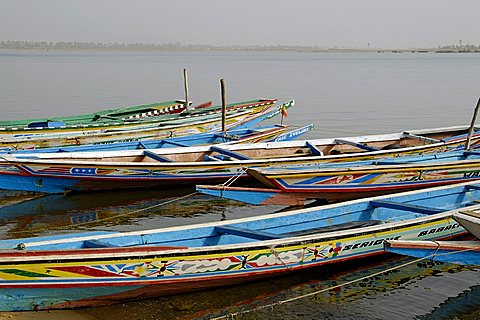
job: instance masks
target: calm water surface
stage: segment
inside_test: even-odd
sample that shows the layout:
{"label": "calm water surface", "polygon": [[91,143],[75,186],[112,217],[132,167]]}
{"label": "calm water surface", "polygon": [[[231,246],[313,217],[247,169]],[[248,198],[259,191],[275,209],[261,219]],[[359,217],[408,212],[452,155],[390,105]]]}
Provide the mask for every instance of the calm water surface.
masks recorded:
{"label": "calm water surface", "polygon": [[[287,123],[296,126],[314,122],[316,128],[308,137],[323,137],[399,131],[409,129],[468,124],[479,96],[480,54],[304,53],[252,52],[80,52],[0,51],[0,93],[1,119],[15,119],[67,115],[91,112],[102,109],[183,98],[182,68],[189,68],[190,97],[197,103],[209,101],[220,104],[219,78],[224,78],[227,86],[227,102],[275,97],[281,101],[294,98],[297,106],[289,111]],[[322,268],[288,277],[227,288],[100,308],[44,313],[23,313],[24,317],[92,319],[114,318],[119,319],[177,319],[210,318],[241,311],[240,319],[476,319],[480,314],[480,273],[476,269],[444,264],[416,263],[382,275],[290,303],[248,312],[252,309],[363,277],[411,261],[407,259],[390,258],[328,269]],[[191,189],[110,192],[64,196],[39,196],[28,193],[7,191],[0,192],[0,238],[8,238],[93,230],[114,230],[125,231],[235,218],[272,212],[281,207],[257,207],[196,195],[177,201],[172,200],[193,193]]]}

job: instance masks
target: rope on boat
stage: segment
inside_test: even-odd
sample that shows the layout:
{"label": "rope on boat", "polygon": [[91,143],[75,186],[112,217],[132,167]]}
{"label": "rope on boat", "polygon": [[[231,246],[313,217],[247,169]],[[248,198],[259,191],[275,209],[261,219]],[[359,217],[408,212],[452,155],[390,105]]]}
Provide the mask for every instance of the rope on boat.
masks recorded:
{"label": "rope on boat", "polygon": [[231,177],[225,182],[222,184],[219,185],[223,187],[228,187],[234,183],[239,178],[244,174],[246,173],[246,169],[245,168],[241,168],[236,174]]}
{"label": "rope on boat", "polygon": [[270,252],[284,265],[287,270],[291,270],[291,267],[284,262],[280,256],[278,252],[278,251],[275,250],[275,246],[271,245],[273,246],[270,246]]}
{"label": "rope on boat", "polygon": [[298,300],[317,295],[318,294],[329,291],[349,285],[374,277],[387,273],[394,270],[400,269],[407,266],[426,260],[432,259],[436,256],[441,256],[454,254],[468,251],[475,250],[473,248],[437,254],[440,244],[434,241],[438,246],[435,252],[431,255],[416,259],[412,261],[381,271],[349,281],[333,286],[302,295],[268,304],[259,306],[248,310],[244,310],[213,318],[209,320],[234,319],[241,315],[250,313],[268,308],[269,308],[273,311],[274,307],[278,306]]}
{"label": "rope on boat", "polygon": [[224,190],[228,187],[230,186],[239,178],[245,173],[246,173],[246,168],[241,168],[236,174],[232,176],[226,181],[222,184],[217,185],[217,186],[222,188],[220,191],[220,198],[223,198],[224,196]]}
{"label": "rope on boat", "polygon": [[[169,204],[198,194],[198,192],[195,192],[179,197],[166,201],[147,207],[127,212],[97,220],[93,221],[88,221],[80,223],[70,226],[59,227],[55,229],[63,230],[72,228],[76,228],[80,226],[83,226],[109,220],[115,219],[121,217],[126,216],[145,211],[150,210],[154,208]],[[19,234],[27,232],[37,232],[41,231],[52,230],[50,226],[49,228],[45,228],[31,229],[11,232],[11,234]]]}

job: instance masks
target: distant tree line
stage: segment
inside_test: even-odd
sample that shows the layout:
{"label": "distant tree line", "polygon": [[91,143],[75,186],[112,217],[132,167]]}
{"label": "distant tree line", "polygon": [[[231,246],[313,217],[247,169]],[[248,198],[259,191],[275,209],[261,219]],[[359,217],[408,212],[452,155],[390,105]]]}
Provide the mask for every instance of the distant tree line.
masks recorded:
{"label": "distant tree line", "polygon": [[0,41],[0,49],[14,49],[37,50],[111,50],[140,51],[153,50],[151,51],[172,50],[257,50],[302,50],[309,49],[315,51],[323,48],[316,46],[311,47],[297,46],[284,46],[280,45],[276,46],[223,46],[201,45],[185,45],[178,42],[174,43],[157,44],[147,43],[110,43],[80,42],[75,41],[67,42],[51,42],[43,41],[39,42],[27,41]]}
{"label": "distant tree line", "polygon": [[453,45],[439,46],[435,48],[399,49],[391,50],[374,48],[369,45],[365,48],[349,47],[342,46],[338,47],[304,46],[289,46],[285,45],[263,46],[238,46],[240,45],[228,46],[198,45],[186,45],[178,42],[174,43],[155,44],[151,43],[107,43],[87,42],[69,41],[65,42],[31,41],[0,41],[0,49],[43,50],[90,50],[119,51],[198,51],[212,51],[216,50],[223,51],[284,51],[319,52],[327,52],[331,51],[340,52],[360,51],[371,52],[375,51],[380,52],[384,52],[388,51],[395,52],[435,52],[439,53],[460,52],[480,52],[480,46],[465,44]]}

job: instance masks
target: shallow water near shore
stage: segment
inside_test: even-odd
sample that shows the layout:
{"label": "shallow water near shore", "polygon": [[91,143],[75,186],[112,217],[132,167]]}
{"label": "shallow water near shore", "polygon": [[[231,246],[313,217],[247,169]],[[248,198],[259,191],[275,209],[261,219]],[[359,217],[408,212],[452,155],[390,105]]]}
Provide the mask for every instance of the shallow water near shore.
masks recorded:
{"label": "shallow water near shore", "polygon": [[[0,102],[3,120],[87,113],[103,109],[183,98],[182,69],[188,67],[191,99],[198,103],[211,100],[220,104],[219,78],[225,78],[227,86],[227,102],[242,101],[259,98],[296,99],[296,106],[290,110],[285,122],[296,127],[314,122],[316,129],[308,134],[308,138],[355,135],[468,124],[479,96],[480,54],[307,53],[281,52],[96,52],[0,51]],[[360,263],[324,268],[242,285],[102,307],[67,311],[0,313],[0,319],[203,319],[235,314],[238,319],[473,319],[480,315],[480,274],[477,269],[444,264],[412,263],[410,259],[390,257],[386,259],[364,260]],[[257,207],[195,194],[192,188],[158,189],[47,196],[24,192],[0,191],[0,235],[2,239],[96,230],[128,231],[238,218],[282,210],[280,206]],[[363,280],[312,296],[279,305],[282,301],[335,286],[356,279]],[[362,278],[403,264],[409,264],[399,269],[371,278]]]}

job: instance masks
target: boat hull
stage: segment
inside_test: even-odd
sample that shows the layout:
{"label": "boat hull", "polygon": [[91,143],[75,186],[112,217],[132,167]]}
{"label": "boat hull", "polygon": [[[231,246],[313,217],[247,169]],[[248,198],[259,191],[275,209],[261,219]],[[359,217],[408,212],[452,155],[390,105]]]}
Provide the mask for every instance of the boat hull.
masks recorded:
{"label": "boat hull", "polygon": [[[476,159],[469,160],[463,156],[463,152],[453,152],[439,155],[401,158],[406,163],[402,165],[363,165],[353,162],[347,166],[337,167],[319,166],[314,169],[299,167],[293,167],[285,169],[265,168],[251,168],[246,170],[249,175],[270,188],[250,188],[215,186],[197,186],[197,191],[207,194],[252,204],[261,204],[303,205],[306,199],[321,199],[329,201],[347,200],[445,185],[480,180],[480,160]],[[418,165],[422,161],[426,163]]]}
{"label": "boat hull", "polygon": [[[231,178],[238,176],[246,178],[245,168],[259,168],[273,166],[298,166],[309,167],[332,163],[390,157],[404,157],[421,153],[439,153],[461,148],[465,137],[446,142],[395,150],[359,153],[337,156],[313,156],[307,153],[306,143],[297,141],[249,145],[225,146],[221,152],[213,146],[186,148],[179,150],[158,149],[154,151],[154,158],[150,160],[143,150],[89,153],[63,153],[39,155],[33,153],[31,158],[11,157],[3,156],[9,164],[2,165],[0,169],[0,180],[4,179],[6,182],[0,184],[9,189],[56,193],[75,191],[103,190],[110,189],[182,184],[195,184],[209,182],[224,182]],[[37,185],[41,178],[50,185],[55,185],[51,191],[47,188],[22,189],[22,185]],[[383,186],[369,190],[367,185],[357,192],[370,192],[358,196],[374,194],[388,188]],[[332,187],[331,197],[334,192],[344,195],[343,190],[336,190]],[[392,191],[406,190],[399,186],[395,186]],[[423,181],[425,186],[432,186],[431,181]],[[350,188],[351,184],[339,187]],[[378,136],[370,139],[382,139]],[[278,157],[269,157],[275,153]],[[344,178],[343,183],[350,182]],[[311,189],[302,192],[313,192]],[[16,179],[21,180],[17,184]]]}
{"label": "boat hull", "polygon": [[[182,121],[172,122],[161,125],[156,124],[139,126],[126,129],[114,129],[82,131],[70,133],[59,133],[27,134],[21,135],[0,137],[0,147],[4,148],[11,147],[18,149],[27,149],[53,147],[60,146],[92,144],[137,141],[141,140],[162,139],[173,137],[204,133],[219,130],[222,122],[220,114],[210,116],[202,116]],[[234,110],[227,113],[226,122],[226,128],[233,128],[247,122],[250,127],[256,124],[255,120],[268,112],[271,105],[259,104],[258,106],[245,109]]]}
{"label": "boat hull", "polygon": [[[445,239],[464,234],[465,230],[450,218],[445,217],[426,223],[404,225],[403,227],[379,229],[367,234],[362,232],[341,236],[298,241],[285,245],[245,248],[238,250],[204,250],[189,254],[179,250],[177,254],[172,254],[155,252],[155,248],[128,251],[129,258],[117,259],[109,259],[116,249],[96,249],[94,258],[90,258],[86,255],[79,261],[62,261],[62,252],[51,252],[52,262],[0,264],[0,310],[34,310],[71,308],[103,305],[129,300],[134,300],[219,286],[235,284],[274,275],[382,254],[384,241],[391,239]],[[99,254],[106,258],[98,258]]]}
{"label": "boat hull", "polygon": [[[0,139],[4,139],[25,136],[40,136],[46,134],[62,133],[63,134],[82,134],[86,132],[100,132],[104,130],[137,130],[154,126],[164,125],[165,123],[174,122],[191,119],[197,117],[211,116],[217,114],[217,117],[221,114],[222,110],[221,106],[193,109],[187,113],[183,113],[185,106],[183,102],[175,101],[171,101],[157,104],[141,106],[130,108],[130,112],[125,112],[127,109],[108,110],[93,114],[61,118],[57,118],[55,122],[45,119],[33,119],[22,121],[0,121]],[[268,99],[264,100],[257,100],[235,103],[227,105],[227,110],[230,111],[250,109],[272,106],[276,101],[276,99]],[[151,112],[142,113],[144,107],[156,109],[160,107],[164,110],[169,112],[155,114]],[[139,111],[138,115],[129,116],[126,114],[134,114]],[[132,113],[136,108],[140,109]],[[48,126],[53,123],[56,125]]]}
{"label": "boat hull", "polygon": [[459,185],[351,201],[304,209],[279,212],[239,219],[157,229],[122,232],[97,231],[31,238],[0,240],[0,311],[68,308],[91,306],[145,298],[238,283],[384,254],[384,242],[395,240],[410,240],[433,241],[450,239],[468,233],[453,218],[454,214],[466,210],[480,213],[480,205],[471,202],[480,196],[480,185],[470,183]]}
{"label": "boat hull", "polygon": [[[51,177],[47,175],[38,176],[24,175],[22,173],[14,174],[6,174],[3,172],[0,176],[0,189],[13,190],[58,194],[73,192],[82,192],[112,190],[165,187],[170,187],[174,185],[181,186],[193,185],[198,182],[220,183],[225,181],[234,174],[202,174],[194,176],[178,176],[165,174],[163,177],[144,177],[138,176],[114,178],[104,177],[106,178],[74,177],[65,176],[65,178]],[[51,170],[65,170],[69,172],[77,169],[73,168],[61,169],[63,168],[51,168]],[[238,178],[242,180],[249,177],[245,175]],[[97,170],[90,168],[82,168],[81,170]],[[0,171],[2,166],[0,164]]]}

